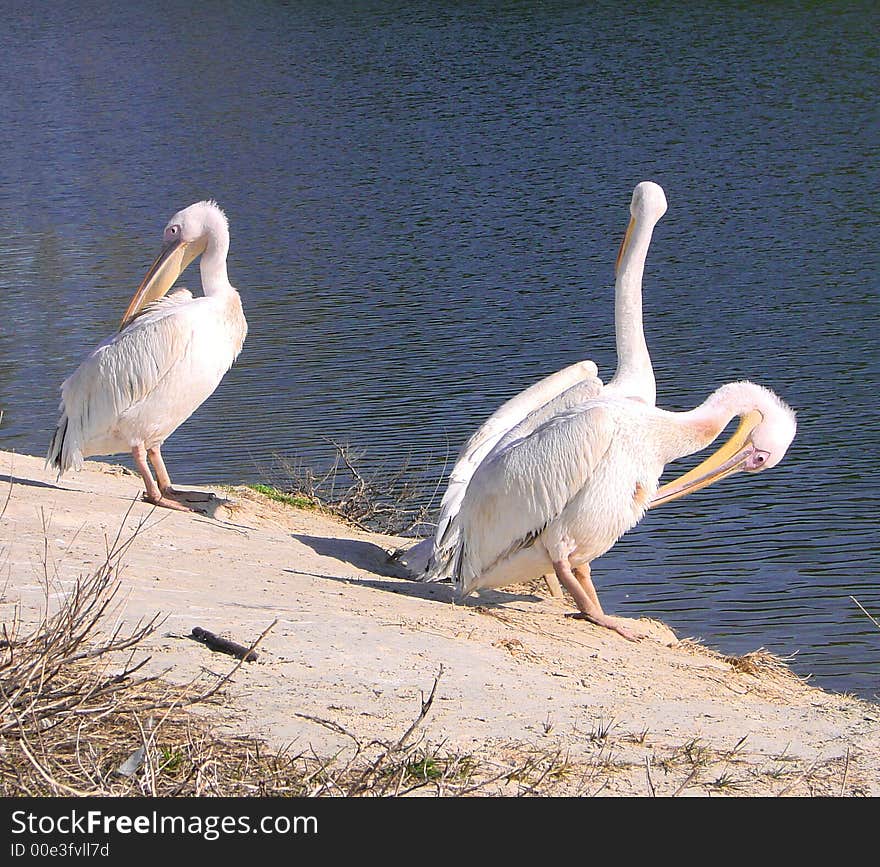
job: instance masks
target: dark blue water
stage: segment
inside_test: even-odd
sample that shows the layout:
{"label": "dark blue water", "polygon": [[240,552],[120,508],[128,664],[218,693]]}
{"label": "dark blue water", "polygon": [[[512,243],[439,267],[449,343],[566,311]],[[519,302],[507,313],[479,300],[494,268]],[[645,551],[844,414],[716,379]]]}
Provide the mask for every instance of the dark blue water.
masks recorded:
{"label": "dark blue water", "polygon": [[[652,615],[726,653],[773,650],[823,687],[874,697],[880,692],[880,633],[849,597],[880,615],[876,400],[878,253],[878,8],[875,3],[724,3],[705,9],[662,3],[340,3],[240,3],[152,4],[149,10],[123,4],[5,4],[0,54],[0,448],[43,454],[55,420],[59,385],[88,349],[112,331],[157,248],[168,216],[195,200],[213,196],[231,221],[230,277],[241,290],[251,330],[242,356],[213,397],[168,441],[164,451],[173,476],[182,483],[259,481],[281,457],[320,469],[333,459],[328,437],[360,448],[366,466],[393,469],[408,460],[427,497],[463,440],[499,403],[553,370],[590,356],[607,379],[614,370],[613,267],[635,183],[651,178],[665,187],[670,207],[654,234],[645,281],[646,330],[656,369],[660,405],[688,409],[725,381],[748,376],[777,391],[799,411],[799,435],[782,465],[758,477],[738,478],[653,513],[593,567],[606,610],[627,615]],[[198,287],[196,270],[182,282]]]}

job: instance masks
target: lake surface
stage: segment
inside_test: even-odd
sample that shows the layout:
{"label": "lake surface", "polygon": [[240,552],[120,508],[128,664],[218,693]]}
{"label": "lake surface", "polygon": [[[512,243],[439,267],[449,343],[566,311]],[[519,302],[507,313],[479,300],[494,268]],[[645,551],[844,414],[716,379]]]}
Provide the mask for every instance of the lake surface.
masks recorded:
{"label": "lake surface", "polygon": [[[878,500],[878,150],[877,74],[879,17],[877,4],[713,3],[707,10],[655,3],[301,3],[293,4],[103,4],[8,4],[0,37],[0,448],[43,455],[56,419],[59,385],[90,348],[114,330],[131,294],[158,250],[164,224],[176,210],[202,198],[217,198],[231,223],[230,277],[242,294],[250,329],[243,353],[212,398],[168,440],[164,452],[173,477],[183,483],[263,481],[285,460],[321,471],[334,459],[329,439],[353,445],[368,470],[392,473],[405,464],[428,500],[465,439],[501,402],[552,371],[583,358],[595,359],[606,382],[614,371],[613,270],[634,184],[649,178],[664,186],[670,207],[655,232],[645,276],[645,321],[662,407],[690,409],[723,382],[749,377],[775,390],[799,411],[799,433],[783,464],[758,477],[740,477],[653,512],[592,568],[606,611],[653,616],[725,653],[764,649],[793,658],[793,668],[825,688],[876,698],[880,691],[880,631],[850,598],[880,619]],[[196,290],[199,272],[191,268],[181,282]]]}

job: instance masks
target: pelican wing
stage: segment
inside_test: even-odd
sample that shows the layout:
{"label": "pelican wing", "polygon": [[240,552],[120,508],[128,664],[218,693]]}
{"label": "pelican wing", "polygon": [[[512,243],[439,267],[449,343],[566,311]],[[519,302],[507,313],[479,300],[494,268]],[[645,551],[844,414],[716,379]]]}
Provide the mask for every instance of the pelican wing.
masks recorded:
{"label": "pelican wing", "polygon": [[[540,380],[522,391],[499,407],[469,439],[461,449],[453,473],[463,464],[472,466],[468,478],[482,459],[502,435],[518,424],[531,413],[577,383],[587,379],[595,380],[601,385],[595,363],[588,359],[571,365]],[[460,474],[464,472],[463,465]]]}
{"label": "pelican wing", "polygon": [[506,432],[497,442],[493,450],[498,452],[514,441],[524,438],[555,417],[583,406],[604,392],[605,387],[598,377],[584,379],[568,388],[531,412],[519,423]]}
{"label": "pelican wing", "polygon": [[521,549],[532,544],[589,481],[608,450],[615,428],[613,414],[600,401],[591,402],[559,413],[532,432],[499,447],[487,457],[474,474],[461,505],[459,516],[460,539],[455,553],[453,569],[456,582],[464,588],[486,571]]}
{"label": "pelican wing", "polygon": [[570,399],[585,400],[598,394],[604,385],[598,377],[596,365],[592,361],[584,360],[557,371],[519,393],[496,410],[470,438],[462,449],[450,475],[446,491],[442,500],[430,558],[426,566],[427,579],[435,581],[448,577],[450,556],[458,540],[456,517],[473,473],[491,450],[513,430],[526,429],[533,430],[553,414],[573,404],[559,399],[568,394]]}
{"label": "pelican wing", "polygon": [[[111,438],[121,417],[147,398],[190,353],[193,335],[193,319],[186,314],[185,306],[193,301],[192,293],[181,290],[153,304],[127,327],[91,352],[72,375],[62,383],[61,416],[47,455],[47,463],[56,466],[61,473],[72,467],[78,470],[82,464],[86,443],[100,443]],[[99,444],[90,454],[111,453],[102,451]]]}

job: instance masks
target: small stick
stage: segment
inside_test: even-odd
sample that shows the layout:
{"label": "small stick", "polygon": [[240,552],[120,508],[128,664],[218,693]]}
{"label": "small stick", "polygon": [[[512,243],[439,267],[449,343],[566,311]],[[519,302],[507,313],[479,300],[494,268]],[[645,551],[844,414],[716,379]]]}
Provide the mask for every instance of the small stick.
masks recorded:
{"label": "small stick", "polygon": [[257,660],[258,654],[253,650],[230,640],[225,639],[199,627],[194,627],[189,637],[207,646],[213,651],[226,653],[244,661],[252,662]]}
{"label": "small stick", "polygon": [[441,662],[430,693],[427,699],[421,693],[421,710],[416,718],[407,730],[394,746],[393,749],[398,750],[402,748],[404,744],[428,714],[432,706],[439,681],[444,672],[444,668]]}
{"label": "small stick", "polygon": [[651,797],[656,797],[656,791],[651,775],[650,758],[647,754],[645,757],[646,769],[647,781],[650,791]]}
{"label": "small stick", "polygon": [[843,775],[843,779],[841,785],[840,795],[841,797],[845,796],[846,787],[849,768],[850,760],[850,749],[848,745],[847,749],[846,758]]}

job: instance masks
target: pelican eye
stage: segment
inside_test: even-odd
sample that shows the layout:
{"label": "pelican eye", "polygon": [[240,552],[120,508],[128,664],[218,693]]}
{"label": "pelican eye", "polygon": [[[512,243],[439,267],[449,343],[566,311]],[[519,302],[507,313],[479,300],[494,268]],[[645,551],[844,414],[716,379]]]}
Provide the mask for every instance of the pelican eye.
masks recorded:
{"label": "pelican eye", "polygon": [[769,453],[765,451],[755,451],[749,459],[747,469],[754,471],[762,469],[769,457]]}

